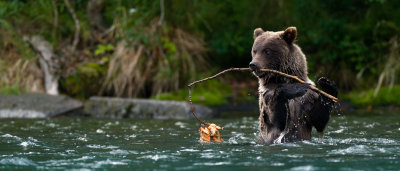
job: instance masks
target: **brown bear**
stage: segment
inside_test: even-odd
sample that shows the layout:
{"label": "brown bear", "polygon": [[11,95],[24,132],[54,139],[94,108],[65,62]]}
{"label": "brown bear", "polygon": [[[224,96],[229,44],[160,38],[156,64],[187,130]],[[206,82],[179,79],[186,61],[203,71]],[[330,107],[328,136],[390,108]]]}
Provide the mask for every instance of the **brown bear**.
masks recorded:
{"label": "brown bear", "polygon": [[[249,65],[254,74],[259,80],[259,105],[260,109],[259,124],[259,142],[268,144],[275,143],[291,142],[302,140],[311,140],[311,135],[312,127],[316,128],[317,132],[322,133],[329,120],[331,111],[334,106],[334,102],[322,95],[309,89],[307,84],[314,84],[308,77],[307,65],[306,58],[299,46],[294,43],[297,36],[297,31],[295,27],[289,27],[284,31],[275,32],[269,31],[264,31],[260,28],[254,29],[254,43],[252,49],[252,60]],[[337,97],[337,89],[334,82],[322,77],[316,82],[322,90],[336,97]],[[292,75],[296,76],[308,83],[306,84],[299,83],[295,80],[270,72],[262,72],[259,70],[264,68],[277,70]]]}

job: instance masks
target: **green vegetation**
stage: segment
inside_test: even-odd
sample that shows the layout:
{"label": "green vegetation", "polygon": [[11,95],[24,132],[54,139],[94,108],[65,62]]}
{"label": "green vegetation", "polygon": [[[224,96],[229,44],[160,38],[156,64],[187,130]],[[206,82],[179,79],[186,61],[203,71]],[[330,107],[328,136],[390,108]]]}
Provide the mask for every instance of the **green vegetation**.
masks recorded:
{"label": "green vegetation", "polygon": [[360,91],[354,91],[344,95],[343,99],[348,100],[353,104],[357,105],[358,106],[366,106],[370,105],[375,106],[386,106],[393,105],[400,106],[400,86],[395,86],[391,88],[387,87],[382,87],[378,92],[375,98],[374,95],[374,90]]}
{"label": "green vegetation", "polygon": [[17,95],[21,93],[19,88],[17,87],[19,86],[14,86],[10,87],[2,87],[0,90],[0,94],[10,94]]}
{"label": "green vegetation", "polygon": [[[229,101],[226,99],[232,95],[232,91],[229,85],[225,83],[223,83],[218,80],[211,80],[199,85],[197,85],[192,88],[192,99],[193,103],[211,106],[214,105],[218,105],[225,104]],[[168,93],[162,93],[152,97],[153,99],[166,100],[173,100],[188,101],[188,91],[187,89],[183,89],[181,90],[180,90]]]}
{"label": "green vegetation", "polygon": [[[161,1],[135,0],[98,1],[67,0],[61,1],[49,0],[22,1],[18,0],[0,0],[0,93],[43,91],[43,74],[38,64],[39,56],[24,40],[24,36],[40,35],[51,44],[59,60],[59,80],[61,93],[83,99],[94,95],[186,100],[186,84],[204,73],[209,73],[231,67],[247,67],[250,60],[250,51],[253,41],[252,35],[255,28],[260,27],[266,30],[278,31],[294,25],[299,29],[297,42],[307,56],[311,78],[326,76],[337,82],[340,92],[357,104],[396,104],[394,95],[400,91],[396,86],[400,82],[397,78],[400,71],[399,49],[400,31],[400,1],[388,0],[364,0],[344,1],[328,0],[324,1],[308,0],[267,1],[263,0],[247,1],[233,0],[223,1],[199,0],[189,1],[183,0]],[[230,92],[213,81],[210,85],[194,89],[194,101],[205,104],[223,104]],[[384,93],[386,86],[396,85],[388,94],[380,93],[374,98],[366,90],[381,86]],[[356,92],[365,92],[361,98]]]}

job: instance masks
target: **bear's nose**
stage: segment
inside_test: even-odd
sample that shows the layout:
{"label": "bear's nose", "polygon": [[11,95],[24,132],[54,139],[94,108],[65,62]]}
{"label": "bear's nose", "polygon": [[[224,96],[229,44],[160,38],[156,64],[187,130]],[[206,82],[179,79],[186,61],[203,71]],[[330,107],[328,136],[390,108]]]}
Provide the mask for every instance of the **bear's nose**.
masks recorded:
{"label": "bear's nose", "polygon": [[258,70],[258,64],[255,62],[250,62],[249,66],[251,70],[256,71]]}

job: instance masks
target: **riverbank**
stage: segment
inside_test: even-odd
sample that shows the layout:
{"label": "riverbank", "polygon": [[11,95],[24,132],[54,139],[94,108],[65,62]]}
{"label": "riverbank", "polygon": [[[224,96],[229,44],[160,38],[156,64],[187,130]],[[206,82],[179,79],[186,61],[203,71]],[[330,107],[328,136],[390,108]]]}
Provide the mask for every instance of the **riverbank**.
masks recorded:
{"label": "riverbank", "polygon": [[[67,96],[62,95],[56,96],[39,93],[27,93],[16,95],[0,95],[0,118],[42,118],[65,117],[81,117],[104,118],[120,119],[127,118],[154,119],[194,119],[191,111],[190,104],[186,101],[166,100],[144,99],[127,98],[105,97],[92,97],[84,101],[77,100]],[[245,100],[235,101],[231,98],[227,98],[226,103],[217,105],[207,106],[195,104],[194,106],[197,115],[202,119],[223,117],[250,116],[258,114],[258,105],[256,97]],[[355,111],[363,111],[360,113],[367,113],[370,111],[381,113],[386,113],[389,111],[400,111],[400,107],[395,105],[357,105],[344,98],[336,106],[334,114],[358,113]]]}
{"label": "riverbank", "polygon": [[[190,104],[182,101],[160,100],[137,99],[129,98],[99,97],[92,97],[85,101],[81,101],[62,95],[57,96],[40,93],[26,93],[28,94],[12,95],[0,95],[0,118],[40,118],[63,117],[84,117],[107,118],[119,119],[124,118],[162,119],[189,119],[193,117],[191,111]],[[208,107],[198,105],[194,105],[197,114],[199,118],[203,119],[207,118],[218,117],[218,114]]]}

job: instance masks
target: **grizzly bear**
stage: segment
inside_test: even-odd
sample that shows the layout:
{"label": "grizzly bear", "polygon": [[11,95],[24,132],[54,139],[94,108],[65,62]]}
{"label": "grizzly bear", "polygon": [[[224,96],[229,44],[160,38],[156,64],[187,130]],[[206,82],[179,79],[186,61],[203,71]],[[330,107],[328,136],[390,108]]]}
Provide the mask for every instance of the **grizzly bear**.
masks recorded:
{"label": "grizzly bear", "polygon": [[[305,56],[299,46],[294,43],[297,36],[297,31],[295,27],[289,27],[284,31],[275,32],[269,31],[264,31],[260,28],[254,29],[254,43],[252,49],[252,60],[249,65],[254,75],[259,79],[259,106],[260,110],[259,123],[259,141],[266,144],[289,142],[304,140],[311,140],[312,127],[316,128],[317,132],[322,133],[329,120],[331,111],[334,106],[334,102],[330,99],[308,88],[310,84],[314,84],[308,77],[307,61]],[[326,78],[322,77],[317,81],[317,85],[324,91],[337,98],[337,89],[335,83]],[[301,79],[308,83],[300,83],[293,79],[269,72],[262,72],[259,70],[264,68],[276,70],[299,77]]]}

